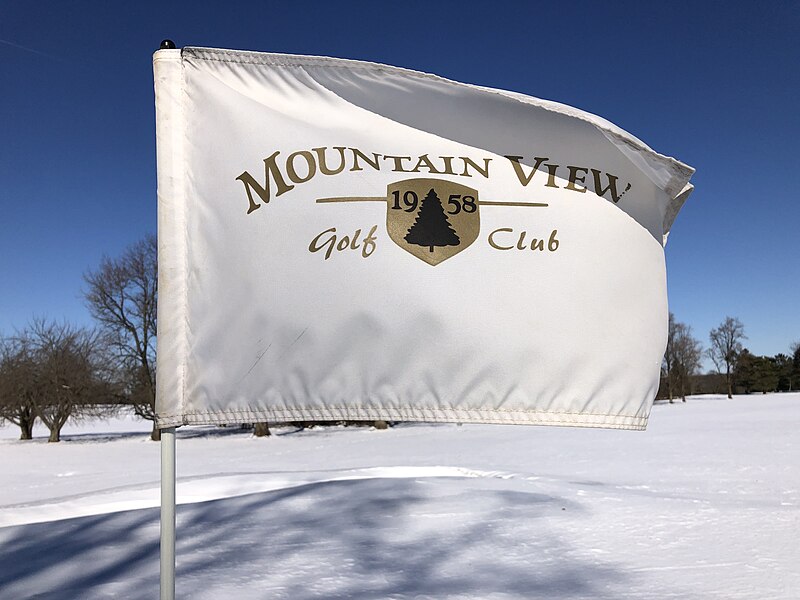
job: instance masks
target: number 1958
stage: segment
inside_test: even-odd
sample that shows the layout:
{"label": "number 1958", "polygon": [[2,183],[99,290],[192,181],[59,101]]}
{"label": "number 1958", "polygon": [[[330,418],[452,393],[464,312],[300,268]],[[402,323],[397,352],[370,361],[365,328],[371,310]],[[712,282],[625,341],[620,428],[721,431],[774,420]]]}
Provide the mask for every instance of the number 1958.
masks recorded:
{"label": "number 1958", "polygon": [[[470,213],[474,213],[477,209],[477,203],[475,197],[470,195],[451,194],[447,202],[449,210],[445,211],[450,215],[455,215],[461,212]],[[402,194],[402,204],[401,201],[401,194],[399,190],[392,191],[393,202],[391,206],[392,210],[403,210],[410,213],[416,211],[419,204],[419,200],[418,196],[415,192],[410,190],[406,191]]]}

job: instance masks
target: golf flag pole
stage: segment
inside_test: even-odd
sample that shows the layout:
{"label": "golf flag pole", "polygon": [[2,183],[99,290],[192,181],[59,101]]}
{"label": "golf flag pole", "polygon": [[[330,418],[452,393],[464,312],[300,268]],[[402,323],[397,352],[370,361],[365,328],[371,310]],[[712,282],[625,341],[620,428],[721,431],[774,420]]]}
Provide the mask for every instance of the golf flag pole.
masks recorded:
{"label": "golf flag pole", "polygon": [[156,116],[158,200],[158,309],[156,423],[162,432],[161,495],[161,600],[175,597],[175,428],[186,425],[310,421],[398,421],[517,424],[645,430],[659,381],[668,323],[664,246],[676,215],[691,192],[692,167],[657,152],[610,121],[575,108],[514,92],[462,83],[426,73],[363,61],[195,47],[180,48],[166,39],[153,57]]}
{"label": "golf flag pole", "polygon": [[175,600],[175,563],[176,495],[176,454],[175,427],[161,429],[161,477],[160,544],[160,600]]}
{"label": "golf flag pole", "polygon": [[[176,559],[175,550],[176,510],[176,454],[175,427],[169,427],[161,430],[161,491],[160,514],[160,600],[175,600],[175,569]],[[160,50],[170,50],[175,49],[175,43],[168,39],[164,39],[160,45]]]}

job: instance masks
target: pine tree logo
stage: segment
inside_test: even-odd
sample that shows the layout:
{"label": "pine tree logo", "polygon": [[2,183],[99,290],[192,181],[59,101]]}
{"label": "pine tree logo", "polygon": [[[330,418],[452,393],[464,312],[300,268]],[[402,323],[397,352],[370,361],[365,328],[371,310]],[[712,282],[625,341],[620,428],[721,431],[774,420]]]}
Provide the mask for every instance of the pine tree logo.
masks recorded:
{"label": "pine tree logo", "polygon": [[391,239],[401,248],[430,265],[436,265],[454,256],[468,247],[477,239],[480,227],[478,191],[461,184],[445,180],[418,178],[393,183],[388,186],[387,201],[387,230]]}
{"label": "pine tree logo", "polygon": [[414,223],[409,229],[404,239],[407,243],[429,248],[429,252],[433,252],[435,247],[456,246],[460,245],[460,239],[448,220],[441,203],[434,189],[432,187],[422,201]]}

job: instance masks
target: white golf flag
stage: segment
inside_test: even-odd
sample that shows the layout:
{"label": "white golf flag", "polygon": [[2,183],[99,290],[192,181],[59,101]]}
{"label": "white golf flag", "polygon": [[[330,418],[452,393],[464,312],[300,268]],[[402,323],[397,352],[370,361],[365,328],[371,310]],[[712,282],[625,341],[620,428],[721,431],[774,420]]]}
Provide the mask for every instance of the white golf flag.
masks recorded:
{"label": "white golf flag", "polygon": [[324,420],[369,420],[509,423],[644,429],[656,391],[668,331],[664,243],[674,217],[690,191],[691,167],[659,154],[610,122],[573,108],[511,92],[469,85],[406,69],[356,61],[199,48],[155,52],[159,200],[158,425]]}

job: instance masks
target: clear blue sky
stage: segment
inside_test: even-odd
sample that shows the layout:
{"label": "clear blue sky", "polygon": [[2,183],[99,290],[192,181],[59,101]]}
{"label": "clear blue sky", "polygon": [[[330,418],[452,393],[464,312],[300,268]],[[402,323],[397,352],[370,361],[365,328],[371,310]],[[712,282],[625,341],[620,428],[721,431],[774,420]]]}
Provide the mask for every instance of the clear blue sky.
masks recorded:
{"label": "clear blue sky", "polygon": [[785,352],[800,336],[800,157],[800,2],[413,2],[194,2],[181,5],[166,3],[0,1],[0,333],[9,334],[36,315],[90,324],[82,299],[82,273],[156,228],[156,180],[151,55],[164,37],[186,45],[334,56],[382,62],[429,72],[462,81],[509,89],[579,107],[613,121],[654,148],[696,167],[696,190],[675,223],[667,249],[670,304],[678,319],[692,325],[696,336],[707,344],[708,331],[729,314],[744,322],[750,350],[758,354]]}

